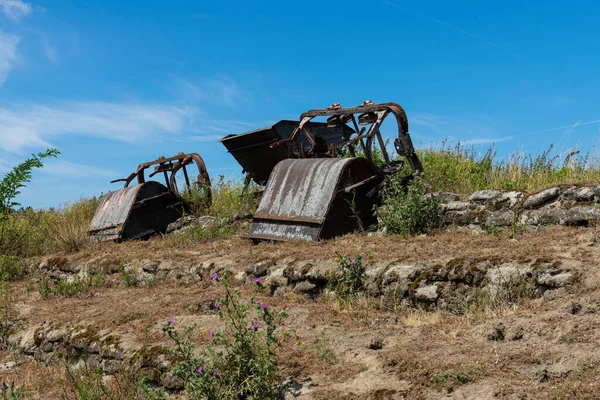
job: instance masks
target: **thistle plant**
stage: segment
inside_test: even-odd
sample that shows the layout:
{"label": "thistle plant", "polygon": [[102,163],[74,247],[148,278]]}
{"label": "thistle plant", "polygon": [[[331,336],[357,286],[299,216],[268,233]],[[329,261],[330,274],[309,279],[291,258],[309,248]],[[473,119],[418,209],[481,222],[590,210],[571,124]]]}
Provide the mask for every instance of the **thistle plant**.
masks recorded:
{"label": "thistle plant", "polygon": [[178,331],[170,318],[163,325],[163,329],[174,345],[163,347],[177,360],[171,374],[183,381],[188,399],[277,399],[278,379],[276,374],[277,358],[276,352],[288,335],[286,332],[280,332],[280,326],[287,315],[283,312],[276,313],[272,308],[257,298],[263,288],[259,278],[255,279],[253,293],[250,298],[243,299],[239,288],[231,289],[225,276],[221,278],[215,274],[210,280],[223,286],[225,294],[214,306],[225,327],[222,331],[212,330],[208,333],[209,345],[198,352],[191,338],[194,327],[188,327],[183,334]]}
{"label": "thistle plant", "polygon": [[348,301],[353,297],[361,294],[365,291],[366,270],[362,262],[362,256],[358,255],[354,256],[353,259],[347,256],[338,254],[335,260],[339,263],[339,273],[335,275],[330,274],[328,278],[328,289],[334,291],[339,301],[344,302]]}
{"label": "thistle plant", "polygon": [[406,186],[400,177],[394,175],[388,179],[382,193],[382,206],[376,211],[382,225],[388,232],[406,235],[427,234],[442,223],[442,217],[440,201],[435,196],[431,195],[432,186],[426,182],[423,173],[417,172],[411,182]]}

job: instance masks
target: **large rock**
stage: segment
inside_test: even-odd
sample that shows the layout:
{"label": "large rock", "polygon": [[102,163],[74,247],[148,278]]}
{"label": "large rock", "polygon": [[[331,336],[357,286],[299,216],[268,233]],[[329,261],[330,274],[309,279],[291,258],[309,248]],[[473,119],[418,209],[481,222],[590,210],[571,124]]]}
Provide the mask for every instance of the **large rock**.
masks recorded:
{"label": "large rock", "polygon": [[467,210],[469,206],[469,202],[455,201],[451,201],[445,204],[442,204],[442,210],[445,211],[462,211]]}
{"label": "large rock", "polygon": [[432,302],[436,301],[439,297],[439,293],[437,283],[433,283],[435,284],[420,287],[415,290],[415,299],[423,301]]}
{"label": "large rock", "polygon": [[531,209],[538,208],[547,203],[557,198],[560,194],[560,189],[557,187],[552,187],[554,188],[547,189],[543,191],[536,194],[532,195],[526,199],[523,205],[525,209]]}
{"label": "large rock", "polygon": [[562,196],[566,200],[570,200],[578,202],[589,202],[594,201],[596,195],[592,187],[571,187],[564,190]]}
{"label": "large rock", "polygon": [[497,199],[501,196],[502,192],[495,190],[482,190],[474,192],[469,198],[469,201],[476,203],[488,203],[495,199]]}
{"label": "large rock", "polygon": [[599,215],[598,212],[599,212],[598,208],[594,205],[582,205],[578,206],[574,206],[566,210],[563,215],[564,219],[561,224],[575,226],[588,225],[590,221],[597,220]]}
{"label": "large rock", "polygon": [[563,272],[561,271],[557,273],[545,272],[539,275],[537,279],[537,284],[554,288],[558,288],[566,286],[572,282],[574,278],[572,272]]}

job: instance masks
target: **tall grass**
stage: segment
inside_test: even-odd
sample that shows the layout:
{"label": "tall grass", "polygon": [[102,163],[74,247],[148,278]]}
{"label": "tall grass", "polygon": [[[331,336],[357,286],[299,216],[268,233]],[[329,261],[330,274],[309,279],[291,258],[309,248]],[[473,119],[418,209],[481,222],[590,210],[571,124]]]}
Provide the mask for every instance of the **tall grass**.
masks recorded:
{"label": "tall grass", "polygon": [[419,152],[428,180],[436,190],[455,192],[459,194],[467,195],[475,191],[484,189],[517,190],[532,192],[541,190],[555,185],[600,182],[600,159],[592,155],[591,149],[584,153],[572,150],[560,155],[551,144],[547,150],[536,155],[521,153],[514,153],[506,158],[499,158],[496,148],[492,147],[478,153],[473,147],[443,143],[439,146],[427,149]]}

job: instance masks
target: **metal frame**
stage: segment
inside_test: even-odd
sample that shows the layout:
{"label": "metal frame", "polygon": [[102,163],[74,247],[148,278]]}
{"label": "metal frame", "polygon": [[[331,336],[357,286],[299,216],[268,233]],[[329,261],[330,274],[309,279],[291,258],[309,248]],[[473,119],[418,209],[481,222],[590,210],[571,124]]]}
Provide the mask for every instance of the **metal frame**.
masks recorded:
{"label": "metal frame", "polygon": [[151,178],[157,174],[162,172],[165,180],[165,186],[167,186],[172,194],[179,196],[179,190],[177,186],[176,173],[181,169],[183,169],[185,179],[187,187],[191,187],[189,175],[186,166],[195,163],[199,173],[195,182],[200,185],[210,187],[210,180],[206,166],[200,155],[196,153],[185,154],[181,151],[177,156],[166,158],[162,156],[155,160],[139,164],[135,172],[131,173],[127,178],[123,178],[110,181],[110,183],[125,182],[124,187],[128,187],[133,180],[137,178],[137,184],[146,183],[145,170],[155,165],[154,170],[148,177]]}
{"label": "metal frame", "polygon": [[[332,146],[324,152],[322,147],[305,128],[307,123],[316,117],[329,117],[327,121],[331,126],[344,125],[351,121],[353,125],[357,136],[346,138],[346,143],[352,155],[355,155],[354,145],[360,144],[367,159],[374,164],[373,153],[373,146],[375,138],[380,146],[385,163],[382,169],[385,170],[396,167],[397,162],[391,161],[379,129],[385,118],[391,113],[396,118],[398,129],[398,136],[394,141],[395,149],[400,156],[406,157],[413,171],[423,171],[423,167],[415,152],[408,130],[408,120],[405,112],[399,104],[391,102],[387,103],[375,104],[368,99],[360,106],[348,108],[342,108],[338,102],[324,109],[314,109],[301,114],[299,126],[294,130],[290,137],[273,143],[270,147],[274,148],[287,143],[293,143],[300,133],[304,134],[313,148],[308,152],[301,148],[300,152],[301,158],[322,157],[335,157],[335,150]],[[369,125],[369,129],[359,127],[359,125]],[[360,114],[357,121],[355,114]]]}

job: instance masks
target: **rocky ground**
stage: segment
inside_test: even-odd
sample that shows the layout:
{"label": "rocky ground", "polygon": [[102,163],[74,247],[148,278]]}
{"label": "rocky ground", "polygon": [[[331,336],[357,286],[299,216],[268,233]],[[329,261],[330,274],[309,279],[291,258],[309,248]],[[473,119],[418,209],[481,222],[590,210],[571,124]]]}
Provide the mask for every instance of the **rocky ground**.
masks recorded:
{"label": "rocky ground", "polygon": [[[600,394],[600,339],[599,244],[597,228],[548,227],[511,234],[509,239],[505,232],[485,233],[453,228],[437,235],[410,238],[388,235],[349,235],[323,243],[262,243],[257,245],[237,238],[183,246],[158,238],[142,242],[99,244],[75,254],[29,260],[32,277],[14,284],[12,304],[18,313],[9,348],[1,353],[0,380],[22,382],[35,399],[62,398],[65,365],[98,368],[108,381],[129,365],[134,365],[154,382],[177,395],[178,384],[169,378],[169,363],[159,347],[166,339],[160,327],[167,317],[178,327],[193,325],[209,330],[221,328],[214,306],[223,289],[209,279],[211,275],[228,273],[232,281],[249,294],[253,279],[259,276],[266,287],[260,298],[270,306],[289,314],[284,326],[293,334],[282,349],[280,375],[286,384],[285,398],[314,399],[500,399],[597,398]],[[326,291],[327,276],[338,270],[336,254],[362,254],[367,269],[366,294],[344,307]],[[43,285],[78,280],[86,283],[85,290],[70,296],[44,293]]]}

